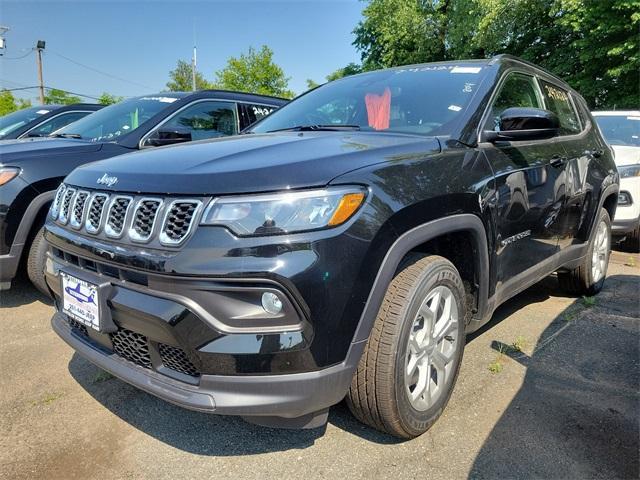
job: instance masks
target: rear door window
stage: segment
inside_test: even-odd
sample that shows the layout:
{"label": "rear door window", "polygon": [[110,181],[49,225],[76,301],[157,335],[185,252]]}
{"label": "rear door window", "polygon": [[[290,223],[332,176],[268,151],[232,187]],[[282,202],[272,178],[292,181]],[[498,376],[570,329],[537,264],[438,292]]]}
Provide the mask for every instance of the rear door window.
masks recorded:
{"label": "rear door window", "polygon": [[262,105],[248,104],[240,104],[242,123],[242,129],[246,128],[261,119],[268,115],[276,109],[276,107]]}
{"label": "rear door window", "polygon": [[582,129],[576,112],[573,105],[569,92],[557,86],[540,79],[540,82],[546,106],[546,109],[554,113],[558,116],[560,124],[560,135],[570,135],[579,133]]}

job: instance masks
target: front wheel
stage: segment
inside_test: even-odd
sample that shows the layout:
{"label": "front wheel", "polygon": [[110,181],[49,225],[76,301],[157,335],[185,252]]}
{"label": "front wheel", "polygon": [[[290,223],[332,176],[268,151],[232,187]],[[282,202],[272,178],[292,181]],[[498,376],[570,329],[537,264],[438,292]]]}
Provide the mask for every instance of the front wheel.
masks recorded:
{"label": "front wheel", "polygon": [[441,256],[415,256],[408,260],[398,272],[389,286],[347,396],[347,402],[350,409],[359,420],[377,429],[401,438],[411,438],[422,434],[439,418],[451,395],[458,373],[465,342],[464,328],[466,313],[465,292],[462,281],[454,265]]}
{"label": "front wheel", "polygon": [[27,261],[27,270],[28,276],[33,285],[42,293],[49,298],[50,294],[46,284],[44,272],[46,258],[47,244],[44,235],[44,225],[37,232],[33,238],[29,249]]}
{"label": "front wheel", "polygon": [[581,295],[593,295],[598,293],[603,287],[606,275],[609,259],[611,247],[611,223],[609,215],[606,209],[602,208],[599,213],[592,237],[589,242],[587,253],[579,266],[571,271],[558,273],[558,278],[561,288],[572,294]]}

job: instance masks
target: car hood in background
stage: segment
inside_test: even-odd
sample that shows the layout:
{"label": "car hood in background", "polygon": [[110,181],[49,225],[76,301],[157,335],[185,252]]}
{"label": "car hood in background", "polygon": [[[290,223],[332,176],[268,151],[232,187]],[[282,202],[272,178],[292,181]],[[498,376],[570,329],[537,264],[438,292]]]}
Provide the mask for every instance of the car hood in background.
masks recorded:
{"label": "car hood in background", "polygon": [[618,167],[627,165],[640,164],[640,147],[615,145],[612,145],[615,155],[615,162]]}
{"label": "car hood in background", "polygon": [[[97,188],[123,192],[202,195],[259,192],[318,186],[324,186],[337,176],[372,164],[434,154],[440,151],[439,141],[435,138],[367,132],[283,132],[263,135],[252,134],[162,148],[150,149],[80,166],[67,177],[66,183],[87,188]],[[109,187],[95,183],[104,175],[118,179]]]}
{"label": "car hood in background", "polygon": [[75,152],[91,152],[100,150],[103,144],[83,140],[59,138],[37,138],[32,138],[12,140],[7,140],[0,142],[0,164],[6,165],[13,164],[23,158],[31,158],[46,155],[54,155],[63,154],[71,150]]}

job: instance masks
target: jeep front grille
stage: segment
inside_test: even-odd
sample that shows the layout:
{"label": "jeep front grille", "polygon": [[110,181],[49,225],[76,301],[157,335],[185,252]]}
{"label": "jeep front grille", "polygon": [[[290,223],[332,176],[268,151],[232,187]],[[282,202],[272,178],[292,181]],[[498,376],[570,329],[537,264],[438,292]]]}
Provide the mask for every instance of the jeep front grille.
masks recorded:
{"label": "jeep front grille", "polygon": [[159,351],[162,362],[164,366],[178,372],[191,376],[199,376],[199,372],[198,370],[189,359],[186,354],[182,349],[161,343],[159,345]]}
{"label": "jeep front grille", "polygon": [[148,340],[146,336],[133,331],[121,328],[111,335],[111,339],[114,352],[127,360],[146,368],[151,368],[152,365],[149,351]]}
{"label": "jeep front grille", "polygon": [[62,184],[53,199],[50,216],[61,225],[69,224],[72,228],[100,238],[145,243],[157,248],[165,246],[176,247],[182,244],[191,233],[198,222],[204,199],[164,198],[154,198],[137,195],[112,194],[107,192],[79,190]]}

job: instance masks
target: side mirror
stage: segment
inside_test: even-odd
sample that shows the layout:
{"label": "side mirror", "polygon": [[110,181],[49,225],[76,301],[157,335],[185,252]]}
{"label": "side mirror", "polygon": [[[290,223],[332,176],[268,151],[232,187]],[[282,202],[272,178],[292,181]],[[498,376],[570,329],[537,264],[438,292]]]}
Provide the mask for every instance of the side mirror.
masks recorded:
{"label": "side mirror", "polygon": [[190,142],[192,139],[191,133],[189,129],[180,127],[168,127],[164,128],[159,128],[154,135],[148,138],[146,142],[148,145],[155,146],[163,146],[186,142]]}
{"label": "side mirror", "polygon": [[499,123],[500,131],[483,131],[483,141],[493,142],[500,141],[514,141],[537,140],[551,138],[558,135],[559,127],[559,119],[554,113],[546,110],[535,108],[522,108],[518,107],[505,109],[500,116]]}

